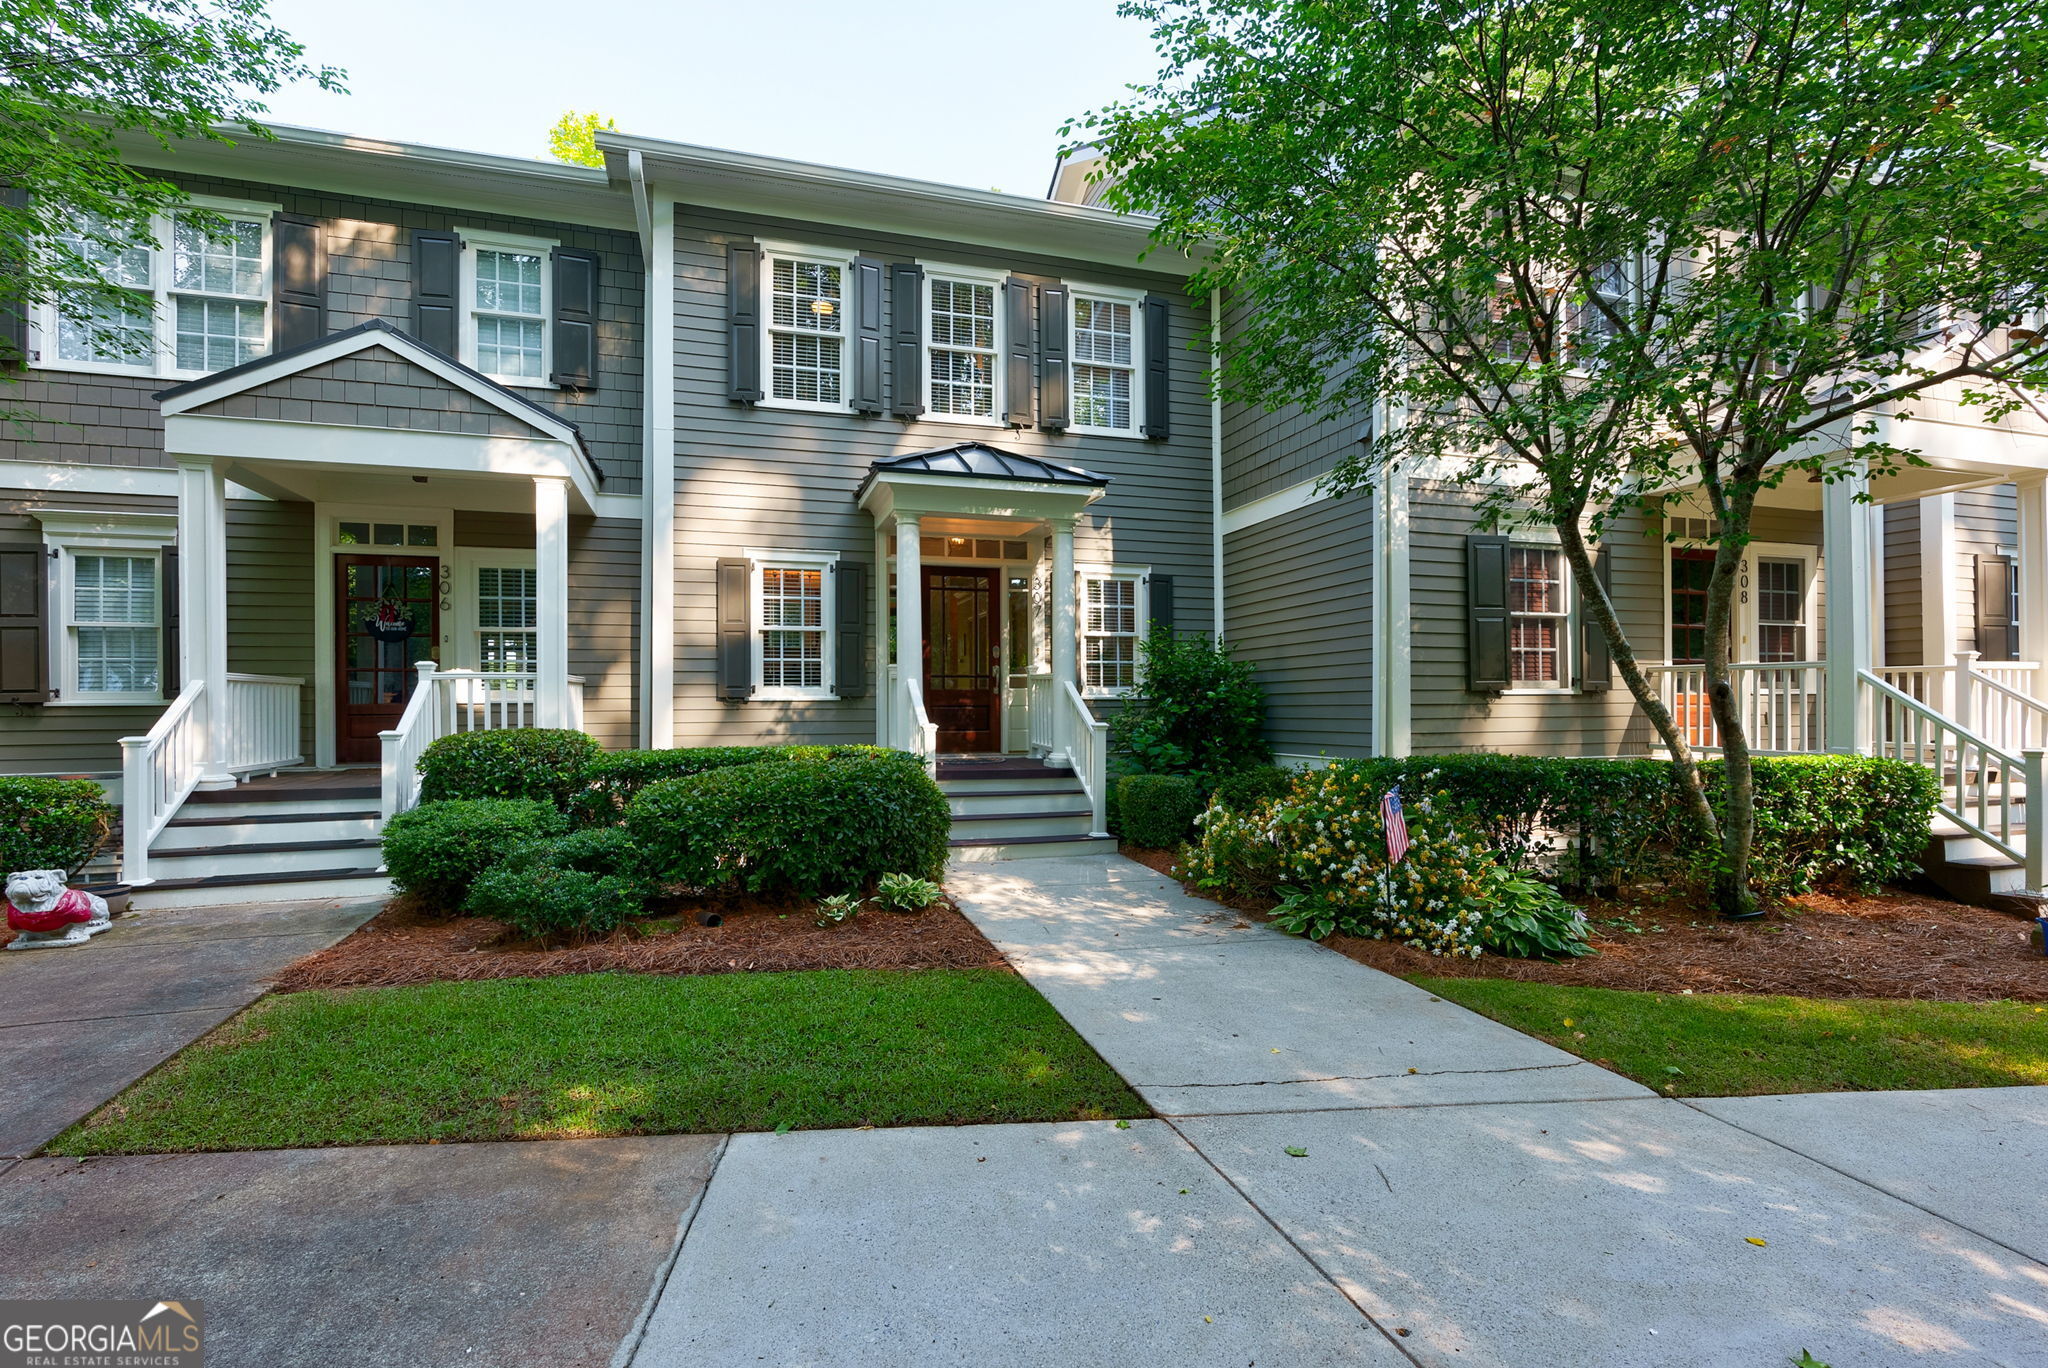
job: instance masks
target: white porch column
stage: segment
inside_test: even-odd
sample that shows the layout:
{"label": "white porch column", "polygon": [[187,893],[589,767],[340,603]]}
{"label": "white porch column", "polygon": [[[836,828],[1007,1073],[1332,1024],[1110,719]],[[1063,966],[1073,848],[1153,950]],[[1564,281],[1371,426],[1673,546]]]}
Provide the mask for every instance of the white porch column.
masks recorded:
{"label": "white porch column", "polygon": [[207,740],[198,785],[201,789],[230,788],[237,782],[227,766],[228,720],[225,703],[228,660],[226,506],[226,479],[210,460],[180,459],[178,469],[179,527],[180,681],[189,686],[194,681],[204,681],[203,724]]}
{"label": "white porch column", "polygon": [[557,728],[570,726],[568,640],[568,481],[558,477],[535,477],[535,509],[537,588],[535,726]]}
{"label": "white porch column", "polygon": [[1073,516],[1052,519],[1051,611],[1052,735],[1053,753],[1047,758],[1061,764],[1071,764],[1074,720],[1071,707],[1065,699],[1068,684],[1078,685],[1077,646],[1078,638]]}
{"label": "white porch column", "polygon": [[[1925,666],[1936,667],[1949,663],[1961,640],[1955,545],[1955,501],[1952,493],[1923,498],[1919,505],[1919,559],[1922,644],[1920,659]],[[1931,686],[1929,704],[1953,716],[1958,701],[1952,677],[1944,684]]]}
{"label": "white porch column", "polygon": [[1868,586],[1876,570],[1869,517],[1858,496],[1868,491],[1868,477],[1861,462],[1856,462],[1853,471],[1822,485],[1822,525],[1826,602],[1826,744],[1830,753],[1853,754],[1860,749],[1857,671],[1873,668],[1875,631],[1871,619]]}
{"label": "white porch column", "polygon": [[900,749],[913,750],[921,741],[914,731],[908,703],[910,681],[915,680],[922,687],[923,637],[921,578],[921,521],[916,515],[896,514],[896,585],[898,686],[889,704],[895,719],[893,734]]}
{"label": "white porch column", "polygon": [[[2018,524],[2019,658],[2039,662],[2048,656],[2048,476],[2036,475],[2017,481]],[[2036,697],[2044,694],[2043,681],[2035,680]]]}

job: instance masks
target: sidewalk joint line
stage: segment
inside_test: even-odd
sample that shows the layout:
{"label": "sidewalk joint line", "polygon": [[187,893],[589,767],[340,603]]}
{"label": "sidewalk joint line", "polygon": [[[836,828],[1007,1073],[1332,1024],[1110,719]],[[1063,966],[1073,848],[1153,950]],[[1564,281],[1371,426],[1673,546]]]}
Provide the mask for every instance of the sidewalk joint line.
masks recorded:
{"label": "sidewalk joint line", "polygon": [[1588,1065],[1590,1061],[1576,1059],[1563,1063],[1487,1069],[1450,1069],[1420,1072],[1412,1070],[1386,1074],[1350,1076],[1335,1076],[1272,1080],[1252,1080],[1240,1082],[1148,1083],[1137,1086],[1158,1088],[1193,1089],[1279,1086],[1329,1083],[1343,1081],[1376,1081],[1409,1077],[1430,1078],[1443,1076],[1504,1074],[1572,1068]]}
{"label": "sidewalk joint line", "polygon": [[[250,1002],[230,1002],[213,1004],[203,1004],[185,1008],[166,1009],[128,1013],[116,1013],[93,1017],[67,1018],[0,1024],[0,1031],[38,1026],[131,1020],[208,1011],[239,1011],[253,1004]],[[259,997],[267,995],[267,988]]]}
{"label": "sidewalk joint line", "polygon": [[1368,1311],[1321,1263],[1195,1142],[1181,1131],[1172,1118],[1160,1117],[1170,1130],[1203,1160],[1232,1191],[1263,1219],[1276,1234],[1306,1262],[1377,1331],[1396,1352],[1417,1368],[1423,1368],[1422,1361],[1407,1349],[1401,1340]]}
{"label": "sidewalk joint line", "polygon": [[631,1368],[644,1342],[645,1335],[664,1297],[691,1229],[703,1206],[733,1137],[729,1133],[720,1137],[710,1168],[694,1199],[680,1218],[677,1234],[667,1258],[659,1269],[643,1308],[612,1357],[610,1368]]}
{"label": "sidewalk joint line", "polygon": [[1674,1099],[1702,1116],[1747,1134],[1769,1145],[1800,1157],[1838,1174],[1863,1187],[1918,1210],[1940,1222],[1991,1244],[2036,1267],[2048,1267],[2048,1261],[2014,1247],[2001,1240],[1921,1203],[1787,1143],[1706,1110],[1693,1099]]}

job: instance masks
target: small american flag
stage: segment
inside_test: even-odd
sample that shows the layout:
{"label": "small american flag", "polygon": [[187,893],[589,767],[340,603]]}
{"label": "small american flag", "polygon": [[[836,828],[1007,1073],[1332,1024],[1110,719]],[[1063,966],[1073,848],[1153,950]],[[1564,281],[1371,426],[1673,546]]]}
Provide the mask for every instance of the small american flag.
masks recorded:
{"label": "small american flag", "polygon": [[1382,799],[1381,808],[1389,862],[1398,863],[1403,859],[1410,846],[1410,837],[1397,787],[1388,791]]}

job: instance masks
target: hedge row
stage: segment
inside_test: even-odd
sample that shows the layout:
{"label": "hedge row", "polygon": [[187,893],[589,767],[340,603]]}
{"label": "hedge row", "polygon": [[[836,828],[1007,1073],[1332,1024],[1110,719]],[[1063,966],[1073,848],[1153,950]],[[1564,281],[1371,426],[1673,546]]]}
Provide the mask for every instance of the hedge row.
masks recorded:
{"label": "hedge row", "polygon": [[70,780],[31,776],[0,776],[0,876],[26,870],[61,869],[71,874],[91,860],[111,834],[117,813],[99,784],[89,780]]}

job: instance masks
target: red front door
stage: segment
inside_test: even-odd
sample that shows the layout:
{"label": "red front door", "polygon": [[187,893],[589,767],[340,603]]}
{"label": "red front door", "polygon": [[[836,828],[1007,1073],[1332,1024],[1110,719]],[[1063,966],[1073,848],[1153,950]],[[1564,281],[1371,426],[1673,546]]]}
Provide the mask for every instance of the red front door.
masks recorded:
{"label": "red front door", "polygon": [[999,570],[926,566],[922,571],[924,595],[924,684],[928,713],[938,729],[938,748],[945,753],[1000,751]]}
{"label": "red front door", "polygon": [[[438,559],[411,556],[337,555],[336,560],[337,632],[337,760],[342,763],[376,763],[381,753],[378,732],[395,728],[417,683],[417,662],[432,658],[438,635]],[[410,625],[408,631],[375,623],[380,604],[390,604]]]}

